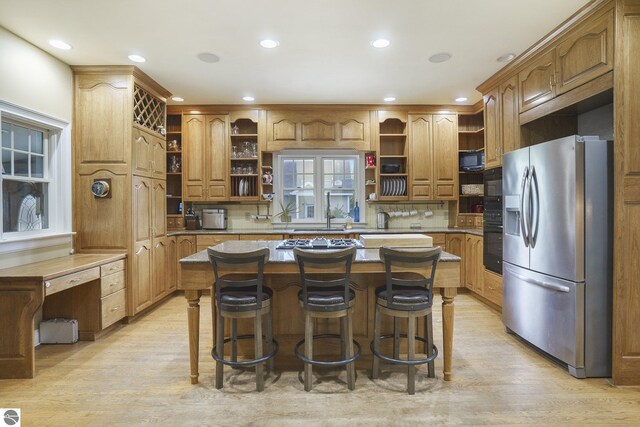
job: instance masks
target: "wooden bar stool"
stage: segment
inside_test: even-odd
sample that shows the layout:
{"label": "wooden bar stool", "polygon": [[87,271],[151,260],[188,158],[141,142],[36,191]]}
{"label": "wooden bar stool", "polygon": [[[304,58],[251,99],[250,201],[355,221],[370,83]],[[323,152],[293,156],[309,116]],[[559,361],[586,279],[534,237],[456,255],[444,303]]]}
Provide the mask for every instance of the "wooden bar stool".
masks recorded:
{"label": "wooden bar stool", "polygon": [[[415,373],[416,365],[428,363],[428,377],[435,378],[434,360],[439,352],[433,342],[432,311],[434,278],[441,251],[440,247],[429,249],[394,249],[383,247],[380,250],[380,258],[385,263],[386,277],[386,284],[376,289],[376,306],[374,314],[374,339],[370,345],[373,356],[372,379],[378,378],[379,370],[379,359],[391,363],[408,365],[408,373],[407,386],[409,394],[415,394]],[[392,316],[394,321],[394,335],[381,335],[381,314]],[[394,341],[392,357],[383,355],[379,350],[381,340],[390,338]],[[426,358],[415,359],[416,340],[425,343]],[[416,336],[416,319],[420,317],[424,317],[425,323],[425,337]],[[407,359],[400,359],[399,352],[400,338],[406,338],[408,349]],[[399,318],[406,318],[408,322],[407,334],[400,334]],[[430,275],[424,276],[415,272],[416,268],[423,271],[430,269]]]}
{"label": "wooden bar stool", "polygon": [[[350,287],[350,276],[351,266],[355,257],[356,247],[346,249],[324,252],[311,251],[294,248],[294,255],[299,266],[301,283],[302,288],[298,295],[299,303],[305,313],[305,338],[297,343],[295,347],[295,356],[305,363],[304,374],[304,383],[305,391],[310,391],[312,387],[312,366],[323,366],[328,367],[347,366],[347,382],[349,390],[355,390],[355,361],[360,357],[361,351],[359,343],[353,339],[352,313],[355,302],[355,293]],[[327,338],[341,338],[342,359],[333,361],[321,361],[313,359],[313,340]],[[327,334],[313,335],[313,318],[341,318],[341,334]],[[299,349],[303,344],[305,349],[304,356],[300,353]],[[354,343],[358,352],[354,354]]]}
{"label": "wooden bar stool", "polygon": [[[214,293],[212,297],[216,307],[216,320],[215,345],[210,353],[216,362],[216,388],[220,390],[223,386],[223,371],[224,365],[235,367],[256,366],[256,391],[263,391],[264,387],[263,370],[263,364],[268,361],[268,368],[273,369],[273,358],[278,350],[278,343],[272,337],[272,320],[271,301],[273,293],[271,289],[263,285],[264,273],[264,266],[269,255],[269,249],[265,248],[249,252],[228,254],[208,248],[207,252],[214,272]],[[255,345],[255,354],[253,360],[237,361],[237,343],[238,339],[254,339]],[[254,334],[237,336],[237,320],[241,318],[254,318]],[[267,315],[266,340],[268,347],[268,354],[263,355],[263,346],[262,319]],[[218,265],[223,265],[227,268],[237,271],[238,273],[218,277]],[[231,319],[231,338],[224,338],[224,318]],[[231,342],[231,360],[224,359],[224,344]]]}

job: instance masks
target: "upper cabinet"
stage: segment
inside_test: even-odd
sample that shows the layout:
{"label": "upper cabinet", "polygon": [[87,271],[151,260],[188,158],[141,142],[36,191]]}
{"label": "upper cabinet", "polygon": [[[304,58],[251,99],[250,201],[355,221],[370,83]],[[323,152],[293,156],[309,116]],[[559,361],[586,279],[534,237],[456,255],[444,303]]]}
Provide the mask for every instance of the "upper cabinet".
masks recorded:
{"label": "upper cabinet", "polygon": [[613,66],[614,20],[614,10],[610,9],[590,18],[560,39],[557,44],[543,54],[538,56],[518,74],[520,101],[519,107],[520,112],[524,112],[557,96],[592,80],[612,70]]}
{"label": "upper cabinet", "polygon": [[485,164],[486,168],[492,168],[502,165],[502,155],[507,152],[520,148],[520,133],[518,109],[518,96],[517,79],[515,76],[501,84],[500,86],[490,91],[484,95],[485,144]]}
{"label": "upper cabinet", "polygon": [[166,171],[166,141],[152,133],[147,131],[136,125],[133,128],[133,141],[132,148],[133,154],[132,171],[134,175],[164,179]]}
{"label": "upper cabinet", "polygon": [[410,190],[408,186],[408,179],[410,166],[408,160],[411,147],[407,142],[407,114],[403,112],[378,111],[378,120],[379,149],[378,156],[378,177],[380,197],[380,201],[387,201],[408,200]]}
{"label": "upper cabinet", "polygon": [[500,133],[499,126],[499,103],[498,99],[499,95],[499,89],[495,88],[487,93],[483,96],[485,133],[485,168],[491,168],[500,165],[499,154],[499,147],[500,141],[499,137]]}
{"label": "upper cabinet", "polygon": [[409,178],[412,200],[457,200],[458,172],[458,123],[456,114],[409,114],[409,143],[410,159]]}
{"label": "upper cabinet", "polygon": [[266,151],[278,151],[283,149],[316,148],[348,148],[363,151],[370,150],[370,125],[369,110],[329,110],[319,109],[317,110],[267,110],[266,125]]}

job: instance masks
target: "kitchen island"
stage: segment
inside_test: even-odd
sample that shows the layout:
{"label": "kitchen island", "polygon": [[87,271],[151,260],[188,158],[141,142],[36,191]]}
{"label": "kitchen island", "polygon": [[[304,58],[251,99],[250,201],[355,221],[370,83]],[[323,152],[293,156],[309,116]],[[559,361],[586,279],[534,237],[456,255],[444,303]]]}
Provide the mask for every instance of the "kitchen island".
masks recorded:
{"label": "kitchen island", "polygon": [[[299,288],[298,268],[291,250],[276,249],[277,241],[234,241],[225,241],[214,248],[219,251],[234,253],[266,248],[270,250],[269,262],[264,266],[265,284],[274,290],[273,305],[274,336],[280,342],[280,349],[275,362],[280,366],[292,366],[297,361],[293,356],[293,346],[304,334],[304,325],[302,312],[298,305],[297,294]],[[375,288],[384,283],[384,265],[380,259],[378,249],[358,249],[352,268],[352,286],[356,293],[356,301],[353,318],[355,339],[361,343],[364,355],[370,355],[368,343],[373,339],[373,316],[375,304]],[[198,384],[200,298],[204,290],[211,290],[213,283],[213,272],[205,249],[180,260],[180,282],[177,289],[183,290],[188,303],[188,313],[191,384]],[[434,288],[439,289],[442,299],[442,305],[444,380],[450,381],[452,373],[452,363],[454,308],[453,302],[460,284],[460,258],[442,251],[441,260],[437,267]],[[327,318],[325,322],[317,322],[317,333],[325,333],[333,326]],[[389,330],[391,323],[383,324],[383,333]],[[421,321],[419,322],[418,335],[423,334]],[[243,333],[241,323],[239,333]],[[213,302],[211,310],[215,310]],[[213,312],[212,319],[216,317]]]}

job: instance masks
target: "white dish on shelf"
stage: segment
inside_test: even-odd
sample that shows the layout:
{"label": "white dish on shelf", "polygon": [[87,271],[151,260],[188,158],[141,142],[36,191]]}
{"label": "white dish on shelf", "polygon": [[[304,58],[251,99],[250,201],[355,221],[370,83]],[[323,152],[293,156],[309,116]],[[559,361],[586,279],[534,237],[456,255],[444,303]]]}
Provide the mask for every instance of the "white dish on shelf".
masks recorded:
{"label": "white dish on shelf", "polygon": [[393,197],[398,196],[399,185],[398,178],[394,178],[393,181]]}
{"label": "white dish on shelf", "polygon": [[407,193],[405,193],[406,189],[406,179],[402,178],[401,179],[401,188],[400,195],[404,195],[403,196]]}

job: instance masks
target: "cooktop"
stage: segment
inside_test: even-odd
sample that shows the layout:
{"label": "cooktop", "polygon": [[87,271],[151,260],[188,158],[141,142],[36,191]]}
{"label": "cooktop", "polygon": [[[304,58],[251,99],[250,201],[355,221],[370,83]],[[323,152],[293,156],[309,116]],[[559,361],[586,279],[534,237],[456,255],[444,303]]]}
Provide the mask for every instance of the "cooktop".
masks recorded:
{"label": "cooktop", "polygon": [[295,246],[303,249],[338,249],[350,247],[355,247],[359,249],[364,247],[362,243],[355,239],[346,239],[342,238],[336,239],[329,239],[322,237],[311,239],[288,239],[284,240],[276,246],[276,249],[293,249]]}

